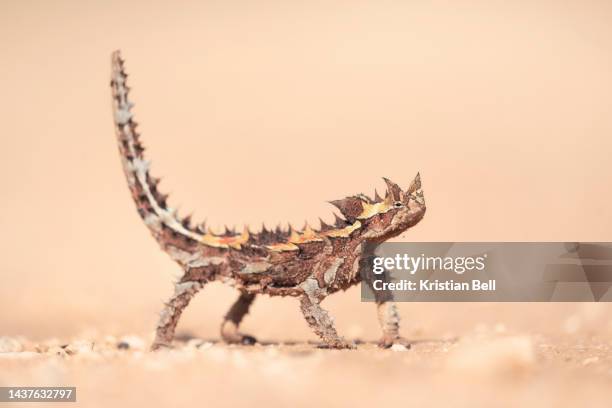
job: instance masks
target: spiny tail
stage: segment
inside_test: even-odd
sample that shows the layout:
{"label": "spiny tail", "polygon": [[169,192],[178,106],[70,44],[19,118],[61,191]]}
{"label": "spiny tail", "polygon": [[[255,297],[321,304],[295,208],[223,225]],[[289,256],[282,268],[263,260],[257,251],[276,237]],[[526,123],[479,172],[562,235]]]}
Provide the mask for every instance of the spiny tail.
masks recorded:
{"label": "spiny tail", "polygon": [[143,158],[144,149],[139,140],[139,135],[136,130],[137,124],[133,119],[131,109],[133,105],[128,98],[129,88],[126,84],[127,75],[124,70],[124,62],[121,58],[119,50],[112,53],[112,74],[111,81],[114,121],[123,167],[131,193],[141,217],[163,249],[170,250],[174,247],[180,250],[191,252],[196,248],[201,240],[202,236],[199,232],[191,228],[189,217],[181,220],[173,210],[167,206],[167,196],[159,192],[157,188],[159,180],[151,177],[149,173],[150,163]]}

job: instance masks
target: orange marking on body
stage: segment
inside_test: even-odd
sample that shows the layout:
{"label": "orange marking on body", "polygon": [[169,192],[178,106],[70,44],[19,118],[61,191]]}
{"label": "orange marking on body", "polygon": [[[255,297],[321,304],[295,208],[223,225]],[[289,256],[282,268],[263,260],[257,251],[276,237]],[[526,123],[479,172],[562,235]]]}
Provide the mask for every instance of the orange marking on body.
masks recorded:
{"label": "orange marking on body", "polygon": [[392,195],[388,194],[384,201],[372,204],[363,201],[362,207],[363,205],[363,210],[361,214],[356,218],[361,219],[367,219],[372,217],[378,214],[382,214],[387,212],[393,208],[393,201],[391,196]]}
{"label": "orange marking on body", "polygon": [[360,228],[361,227],[361,223],[360,221],[356,221],[355,223],[344,228],[331,230],[322,233],[322,234],[329,237],[349,237],[351,233]]}
{"label": "orange marking on body", "polygon": [[300,249],[296,244],[322,241],[324,236],[333,238],[342,237],[348,237],[356,230],[362,227],[361,221],[356,221],[355,223],[344,228],[330,230],[323,232],[317,232],[313,230],[308,226],[307,226],[302,234],[295,231],[294,230],[289,238],[288,242],[269,245],[265,247],[272,251],[278,252],[283,251],[292,251]]}
{"label": "orange marking on body", "polygon": [[239,235],[233,236],[216,236],[209,230],[206,235],[203,236],[201,240],[202,243],[209,246],[221,248],[226,248],[241,249],[242,245],[247,243],[250,237],[250,235],[247,227],[245,226],[243,233]]}

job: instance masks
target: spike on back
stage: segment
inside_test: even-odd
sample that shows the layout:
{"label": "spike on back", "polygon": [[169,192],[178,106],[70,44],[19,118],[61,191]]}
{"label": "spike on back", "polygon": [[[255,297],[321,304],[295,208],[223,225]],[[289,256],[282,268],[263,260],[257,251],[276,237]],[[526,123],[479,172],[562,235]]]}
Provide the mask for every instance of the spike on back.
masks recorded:
{"label": "spike on back", "polygon": [[334,228],[330,225],[326,223],[320,218],[319,217],[320,227],[320,231],[327,231],[332,229]]}
{"label": "spike on back", "polygon": [[402,195],[403,193],[400,187],[395,183],[388,179],[384,177],[383,178],[387,186],[387,194],[391,196],[393,201],[398,201],[402,199]]}
{"label": "spike on back", "polygon": [[364,201],[356,196],[351,197],[347,197],[343,199],[330,201],[330,203],[338,208],[342,214],[348,221],[352,223],[363,211],[363,207]]}
{"label": "spike on back", "polygon": [[377,190],[375,188],[375,195],[374,202],[377,203],[383,201],[383,199],[379,194]]}
{"label": "spike on back", "polygon": [[335,219],[334,223],[335,227],[340,228],[346,227],[348,224],[348,222],[339,216],[335,213],[334,214]]}
{"label": "spike on back", "polygon": [[416,177],[414,179],[408,188],[406,193],[408,194],[412,194],[421,189],[421,184],[420,173],[417,173]]}
{"label": "spike on back", "polygon": [[235,227],[230,228],[226,225],[224,225],[224,230],[223,235],[226,236],[231,236],[236,235],[236,231]]}
{"label": "spike on back", "polygon": [[191,229],[191,223],[192,215],[190,214],[183,218],[182,222],[183,227],[187,229]]}

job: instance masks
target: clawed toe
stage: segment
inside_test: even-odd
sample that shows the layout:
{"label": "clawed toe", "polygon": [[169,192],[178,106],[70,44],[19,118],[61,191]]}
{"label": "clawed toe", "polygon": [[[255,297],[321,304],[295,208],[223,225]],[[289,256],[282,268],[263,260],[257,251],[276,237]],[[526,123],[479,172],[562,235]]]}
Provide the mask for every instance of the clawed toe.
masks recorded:
{"label": "clawed toe", "polygon": [[221,336],[225,342],[229,344],[237,344],[250,346],[257,343],[257,339],[253,336],[245,334],[235,333],[231,335],[227,333]]}
{"label": "clawed toe", "polygon": [[409,340],[402,337],[384,337],[379,341],[378,346],[385,349],[390,348],[395,345],[398,345],[406,347],[407,349],[411,348],[411,343]]}
{"label": "clawed toe", "polygon": [[159,342],[156,342],[152,344],[150,348],[151,351],[155,351],[167,349],[171,349],[173,348],[171,345],[171,344]]}
{"label": "clawed toe", "polygon": [[248,335],[242,335],[242,340],[241,338],[240,344],[245,345],[253,345],[257,343],[257,339],[255,337]]}
{"label": "clawed toe", "polygon": [[343,340],[339,340],[337,341],[329,342],[322,346],[324,348],[340,350],[356,349],[358,347],[354,343],[349,341]]}

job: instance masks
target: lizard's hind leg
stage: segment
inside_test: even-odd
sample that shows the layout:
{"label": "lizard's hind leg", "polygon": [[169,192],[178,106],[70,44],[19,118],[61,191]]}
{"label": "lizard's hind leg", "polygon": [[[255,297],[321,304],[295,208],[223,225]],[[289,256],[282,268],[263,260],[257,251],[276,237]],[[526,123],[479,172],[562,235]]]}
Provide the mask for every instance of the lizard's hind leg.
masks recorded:
{"label": "lizard's hind leg", "polygon": [[221,326],[221,336],[224,341],[228,343],[236,343],[248,345],[256,344],[256,339],[252,336],[238,332],[238,330],[240,323],[249,310],[251,305],[255,298],[255,294],[241,292],[240,297],[236,300],[227,313]]}
{"label": "lizard's hind leg", "polygon": [[334,326],[333,320],[327,311],[320,306],[320,300],[307,295],[303,295],[300,300],[300,307],[306,321],[310,327],[325,343],[329,348],[342,349],[347,349],[355,348],[355,345],[339,336]]}
{"label": "lizard's hind leg", "polygon": [[156,336],[154,342],[151,347],[152,351],[165,347],[170,347],[174,336],[176,326],[183,311],[188,305],[193,296],[203,287],[203,283],[198,281],[186,281],[184,282],[179,282],[175,284],[175,291],[173,295],[166,304],[160,315],[156,330]]}

